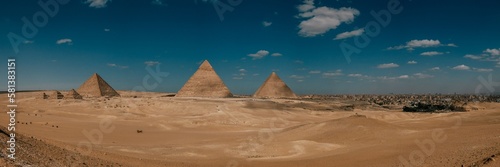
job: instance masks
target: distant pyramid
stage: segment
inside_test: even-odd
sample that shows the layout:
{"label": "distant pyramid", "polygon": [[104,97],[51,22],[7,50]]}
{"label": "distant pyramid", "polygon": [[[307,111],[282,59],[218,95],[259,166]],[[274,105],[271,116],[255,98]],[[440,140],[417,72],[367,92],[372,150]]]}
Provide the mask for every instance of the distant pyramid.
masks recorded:
{"label": "distant pyramid", "polygon": [[52,99],[63,99],[64,96],[58,91],[53,91],[51,95],[49,95],[49,98]]}
{"label": "distant pyramid", "polygon": [[179,91],[176,95],[176,97],[231,97],[232,95],[230,91],[215,71],[207,60],[205,60],[198,69]]}
{"label": "distant pyramid", "polygon": [[256,92],[253,96],[253,97],[262,98],[297,98],[297,97],[293,92],[279,77],[274,71],[266,80],[263,84]]}
{"label": "distant pyramid", "polygon": [[116,96],[120,96],[109,84],[96,73],[95,73],[78,88],[78,92],[82,95],[86,96],[95,97],[107,96],[109,97]]}
{"label": "distant pyramid", "polygon": [[73,89],[71,89],[64,97],[64,99],[82,99],[82,96],[77,92]]}

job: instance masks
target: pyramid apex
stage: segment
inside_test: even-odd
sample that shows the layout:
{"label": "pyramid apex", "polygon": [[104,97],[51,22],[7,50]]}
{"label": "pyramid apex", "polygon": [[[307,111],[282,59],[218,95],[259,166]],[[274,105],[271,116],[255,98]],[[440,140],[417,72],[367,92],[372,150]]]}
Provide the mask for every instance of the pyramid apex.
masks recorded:
{"label": "pyramid apex", "polygon": [[199,69],[204,70],[213,70],[213,68],[209,62],[208,60],[204,60],[203,62],[199,67]]}

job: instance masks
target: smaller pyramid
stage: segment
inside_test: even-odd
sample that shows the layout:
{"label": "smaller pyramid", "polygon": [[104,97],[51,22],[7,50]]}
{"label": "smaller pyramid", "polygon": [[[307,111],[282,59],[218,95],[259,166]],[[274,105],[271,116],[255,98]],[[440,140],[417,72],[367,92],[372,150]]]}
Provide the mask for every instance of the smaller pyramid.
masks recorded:
{"label": "smaller pyramid", "polygon": [[73,89],[71,89],[64,97],[64,99],[82,99],[82,96],[77,92]]}
{"label": "smaller pyramid", "polygon": [[36,96],[35,99],[48,99],[49,97],[46,93],[42,92]]}
{"label": "smaller pyramid", "polygon": [[116,96],[120,96],[103,78],[96,73],[95,73],[78,88],[78,93],[79,91],[80,95],[91,97],[100,97],[105,96],[109,97]]}
{"label": "smaller pyramid", "polygon": [[61,92],[57,91],[53,91],[49,97],[51,99],[63,99],[64,97]]}
{"label": "smaller pyramid", "polygon": [[198,69],[193,75],[178,92],[175,97],[231,97],[232,95],[230,91],[226,86],[222,80],[217,74],[213,68],[207,60],[205,60]]}
{"label": "smaller pyramid", "polygon": [[297,97],[293,92],[279,77],[274,71],[266,80],[262,85],[255,93],[252,97],[261,98],[297,98]]}

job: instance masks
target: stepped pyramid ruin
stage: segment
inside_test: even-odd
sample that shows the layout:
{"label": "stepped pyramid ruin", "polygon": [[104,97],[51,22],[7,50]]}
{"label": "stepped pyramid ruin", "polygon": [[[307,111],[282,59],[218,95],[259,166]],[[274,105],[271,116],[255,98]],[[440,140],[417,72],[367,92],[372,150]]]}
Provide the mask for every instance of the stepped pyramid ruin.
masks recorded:
{"label": "stepped pyramid ruin", "polygon": [[82,99],[82,96],[77,92],[73,89],[71,89],[64,97],[64,99]]}
{"label": "stepped pyramid ruin", "polygon": [[105,96],[109,97],[116,96],[120,96],[109,84],[96,73],[95,73],[77,89],[79,90],[78,91],[81,95],[91,97],[98,97]]}
{"label": "stepped pyramid ruin", "polygon": [[178,92],[175,97],[231,97],[232,95],[230,91],[226,86],[222,80],[217,74],[210,64],[206,59],[198,69],[193,75]]}
{"label": "stepped pyramid ruin", "polygon": [[279,77],[274,71],[266,80],[261,87],[257,90],[253,96],[253,97],[262,98],[297,98],[297,97],[293,92]]}
{"label": "stepped pyramid ruin", "polygon": [[51,99],[62,99],[65,97],[58,91],[53,91],[49,97]]}

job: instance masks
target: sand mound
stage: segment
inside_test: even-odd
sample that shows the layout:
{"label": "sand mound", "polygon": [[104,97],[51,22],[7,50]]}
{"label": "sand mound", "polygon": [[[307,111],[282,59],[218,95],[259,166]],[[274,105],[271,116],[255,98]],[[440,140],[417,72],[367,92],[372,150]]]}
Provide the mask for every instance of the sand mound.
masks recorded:
{"label": "sand mound", "polygon": [[320,122],[300,125],[287,128],[282,130],[277,136],[285,138],[289,138],[298,139],[300,138],[309,140],[326,142],[343,140],[347,141],[366,140],[374,140],[380,138],[384,138],[387,134],[383,132],[396,131],[400,131],[404,130],[400,127],[386,122],[371,118],[367,118],[366,116],[362,115],[354,115],[348,117]]}

